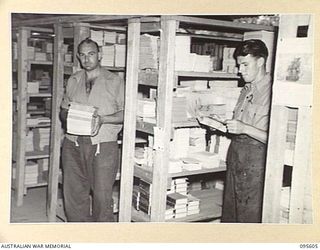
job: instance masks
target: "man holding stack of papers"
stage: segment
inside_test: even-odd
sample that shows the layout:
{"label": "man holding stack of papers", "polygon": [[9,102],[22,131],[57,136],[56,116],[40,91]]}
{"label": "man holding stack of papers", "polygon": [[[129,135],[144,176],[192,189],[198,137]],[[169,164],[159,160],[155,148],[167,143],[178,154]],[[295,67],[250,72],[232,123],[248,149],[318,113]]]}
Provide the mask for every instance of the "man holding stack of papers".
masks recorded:
{"label": "man holding stack of papers", "polygon": [[63,186],[66,215],[68,221],[75,222],[86,222],[97,221],[105,222],[114,221],[113,212],[112,189],[118,169],[119,153],[117,142],[118,134],[122,128],[124,104],[124,84],[121,78],[117,75],[100,66],[101,54],[97,43],[88,38],[79,43],[77,56],[83,69],[71,75],[68,81],[65,94],[61,106],[61,120],[65,124],[67,129],[62,151],[63,172],[64,178]]}

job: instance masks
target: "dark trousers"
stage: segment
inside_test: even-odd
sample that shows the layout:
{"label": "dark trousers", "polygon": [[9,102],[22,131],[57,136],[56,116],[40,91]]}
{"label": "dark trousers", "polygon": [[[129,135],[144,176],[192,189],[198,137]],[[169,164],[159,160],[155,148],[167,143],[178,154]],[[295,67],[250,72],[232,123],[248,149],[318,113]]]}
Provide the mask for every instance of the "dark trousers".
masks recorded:
{"label": "dark trousers", "polygon": [[[63,144],[62,154],[63,170],[63,189],[66,215],[69,222],[88,222],[92,221],[103,222],[110,222],[114,221],[113,208],[112,191],[118,169],[119,153],[117,142],[110,142],[100,143],[100,153],[96,155],[97,145],[92,145],[89,137],[85,137],[79,136],[77,141],[78,145],[66,138]],[[91,204],[91,197],[92,197],[92,213],[90,212]],[[93,195],[90,197],[91,191]]]}
{"label": "dark trousers", "polygon": [[265,172],[266,146],[262,143],[245,135],[238,135],[233,138],[228,151],[227,160],[227,169],[222,212],[221,222],[238,223],[261,223],[262,215],[262,208]]}

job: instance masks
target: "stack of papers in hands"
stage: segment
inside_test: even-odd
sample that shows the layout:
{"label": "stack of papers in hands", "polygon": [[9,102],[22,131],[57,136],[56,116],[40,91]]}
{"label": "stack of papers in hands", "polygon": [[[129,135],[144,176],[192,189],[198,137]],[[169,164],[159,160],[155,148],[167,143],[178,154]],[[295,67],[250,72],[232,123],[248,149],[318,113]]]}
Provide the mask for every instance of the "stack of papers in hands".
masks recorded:
{"label": "stack of papers in hands", "polygon": [[97,112],[97,108],[92,106],[75,103],[71,102],[70,105],[67,118],[67,133],[71,134],[80,135],[91,135],[92,130],[93,126],[93,117],[96,113]]}
{"label": "stack of papers in hands", "polygon": [[204,117],[198,118],[198,121],[199,123],[210,127],[221,131],[226,133],[227,132],[227,128],[224,122],[221,120],[215,117],[206,117],[208,116]]}

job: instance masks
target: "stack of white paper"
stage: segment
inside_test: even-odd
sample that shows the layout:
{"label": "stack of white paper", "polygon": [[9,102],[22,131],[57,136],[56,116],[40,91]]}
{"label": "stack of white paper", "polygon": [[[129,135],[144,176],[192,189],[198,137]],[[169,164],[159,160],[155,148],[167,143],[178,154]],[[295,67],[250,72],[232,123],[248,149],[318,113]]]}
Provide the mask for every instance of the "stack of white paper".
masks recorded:
{"label": "stack of white paper", "polygon": [[39,93],[39,88],[40,82],[38,81],[33,81],[31,82],[27,82],[27,93]]}
{"label": "stack of white paper", "polygon": [[126,45],[115,44],[115,65],[113,66],[118,67],[125,67],[126,57]]}
{"label": "stack of white paper", "polygon": [[173,123],[178,122],[184,122],[188,120],[187,111],[187,101],[186,97],[173,97],[172,102],[172,121]]}
{"label": "stack of white paper", "polygon": [[117,34],[116,32],[104,31],[103,34],[104,35],[103,40],[103,45],[108,44],[115,44],[116,42]]}
{"label": "stack of white paper", "polygon": [[139,68],[142,69],[158,69],[158,48],[159,38],[158,36],[154,36],[147,34],[145,34],[140,36],[140,47],[139,64]]}
{"label": "stack of white paper", "polygon": [[182,168],[187,171],[194,171],[202,169],[202,163],[198,160],[194,158],[190,157],[183,157],[185,158],[181,158],[182,162],[183,163]]}
{"label": "stack of white paper", "polygon": [[205,139],[206,134],[206,130],[201,128],[191,128],[190,131],[190,135],[189,146],[188,155],[191,153],[195,152],[199,152],[207,150],[206,149],[206,137]]}
{"label": "stack of white paper", "polygon": [[169,159],[169,167],[168,172],[171,173],[177,173],[182,172],[182,162],[181,160],[173,159]]}
{"label": "stack of white paper", "polygon": [[91,135],[93,123],[93,116],[94,116],[96,112],[96,108],[92,106],[85,105],[76,103],[71,103],[69,109],[67,119],[67,133],[71,134],[80,135]]}
{"label": "stack of white paper", "polygon": [[190,154],[190,157],[200,161],[203,168],[218,168],[220,165],[220,158],[218,154],[205,151],[201,152],[196,152],[192,154]]}
{"label": "stack of white paper", "polygon": [[197,198],[189,194],[188,193],[188,198],[187,211],[187,215],[199,214],[200,212],[200,200]]}
{"label": "stack of white paper", "polygon": [[156,113],[156,103],[154,99],[142,98],[144,99],[138,99],[137,115],[140,117],[155,117]]}
{"label": "stack of white paper", "polygon": [[26,167],[25,170],[25,185],[36,184],[38,181],[38,175],[39,177],[38,168],[38,164],[34,162],[30,161],[27,161]]}
{"label": "stack of white paper", "polygon": [[212,64],[210,60],[210,56],[204,55],[196,55],[195,58],[194,64],[193,66],[193,70],[191,71],[198,72],[209,72],[211,70],[212,66]]}
{"label": "stack of white paper", "polygon": [[196,91],[207,90],[207,86],[208,82],[207,80],[189,80],[185,81],[180,81],[180,86],[185,87],[191,87],[189,88],[193,91]]}
{"label": "stack of white paper", "polygon": [[90,36],[92,40],[96,42],[99,46],[103,46],[104,45],[103,40],[104,40],[103,35],[103,31],[96,31],[91,29],[90,32]]}
{"label": "stack of white paper", "polygon": [[175,129],[174,132],[172,141],[170,141],[170,158],[175,159],[177,159],[182,158],[187,156],[189,145],[190,129],[188,128],[178,128],[180,129]]}
{"label": "stack of white paper", "polygon": [[115,45],[108,45],[106,46],[102,46],[101,50],[102,54],[102,58],[100,63],[101,63],[102,66],[107,66],[112,67],[114,66],[115,56]]}
{"label": "stack of white paper", "polygon": [[34,129],[34,146],[36,150],[44,150],[45,148],[47,149],[49,148],[50,140],[50,128],[36,128],[38,129]]}
{"label": "stack of white paper", "polygon": [[190,51],[191,47],[191,37],[189,36],[176,36],[175,49],[175,70],[186,71],[191,71],[193,68],[193,62],[191,62],[191,55]]}

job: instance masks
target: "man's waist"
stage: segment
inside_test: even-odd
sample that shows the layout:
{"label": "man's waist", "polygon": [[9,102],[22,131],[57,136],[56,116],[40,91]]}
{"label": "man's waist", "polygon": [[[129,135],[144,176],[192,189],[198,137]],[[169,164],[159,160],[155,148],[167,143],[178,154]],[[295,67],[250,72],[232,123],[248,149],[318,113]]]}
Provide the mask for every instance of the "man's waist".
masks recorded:
{"label": "man's waist", "polygon": [[265,146],[267,145],[263,143],[245,134],[241,134],[239,135],[235,135],[232,137],[232,141],[236,141],[235,142],[248,144],[261,146]]}

